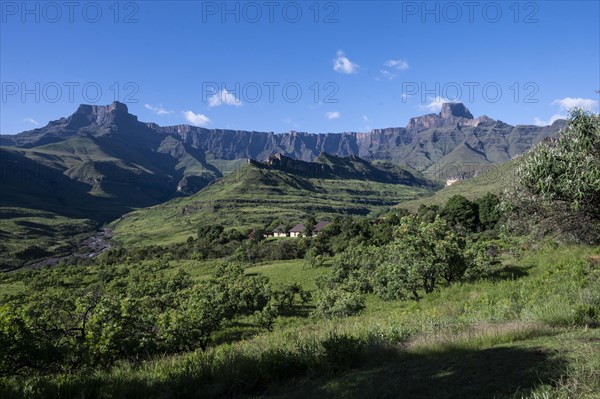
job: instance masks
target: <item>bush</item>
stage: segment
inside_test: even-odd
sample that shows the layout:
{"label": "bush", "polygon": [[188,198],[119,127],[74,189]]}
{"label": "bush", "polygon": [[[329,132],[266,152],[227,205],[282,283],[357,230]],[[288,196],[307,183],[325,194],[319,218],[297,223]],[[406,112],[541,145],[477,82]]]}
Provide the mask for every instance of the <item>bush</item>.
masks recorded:
{"label": "bush", "polygon": [[358,287],[350,284],[346,284],[324,291],[318,299],[314,313],[315,315],[327,318],[344,317],[353,315],[365,308],[365,296],[359,292]]}
{"label": "bush", "polygon": [[38,270],[34,273],[19,274],[26,287],[25,291],[15,296],[6,298],[0,306],[0,345],[3,357],[0,361],[0,374],[13,375],[17,373],[44,374],[60,371],[74,372],[87,367],[109,367],[119,360],[126,359],[135,364],[154,356],[206,348],[210,344],[212,335],[228,322],[239,316],[262,312],[261,325],[271,329],[277,313],[271,307],[264,310],[271,300],[272,294],[268,279],[263,276],[247,276],[238,265],[220,265],[213,277],[195,284],[188,273],[181,269],[172,274],[161,261],[127,267],[111,268],[103,266],[96,269],[66,266]]}
{"label": "bush", "polygon": [[519,179],[518,187],[506,195],[504,202],[507,209],[511,211],[512,221],[516,228],[528,227],[533,224],[541,234],[557,234],[564,239],[572,239],[586,243],[600,243],[600,115],[588,113],[580,109],[573,109],[570,114],[566,129],[559,134],[557,140],[543,142],[534,148],[525,158],[518,171]]}
{"label": "bush", "polygon": [[494,194],[489,193],[484,196],[478,199],[476,203],[477,203],[479,214],[478,212],[479,221],[483,228],[488,229],[494,228],[499,221],[501,217],[500,202],[500,198]]}
{"label": "bush", "polygon": [[261,310],[255,311],[254,316],[256,322],[259,326],[268,330],[268,331],[272,331],[276,319],[279,314],[279,309],[277,305],[271,302],[267,305]]}

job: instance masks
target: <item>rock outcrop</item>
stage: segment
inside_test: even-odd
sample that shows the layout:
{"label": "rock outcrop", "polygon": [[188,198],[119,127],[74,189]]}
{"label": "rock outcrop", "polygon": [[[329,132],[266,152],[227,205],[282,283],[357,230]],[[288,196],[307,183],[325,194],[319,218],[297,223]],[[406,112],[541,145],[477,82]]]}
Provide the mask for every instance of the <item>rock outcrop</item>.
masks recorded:
{"label": "rock outcrop", "polygon": [[440,114],[439,114],[441,118],[446,119],[450,117],[456,117],[470,119],[474,119],[473,115],[470,112],[462,103],[444,103],[441,110]]}

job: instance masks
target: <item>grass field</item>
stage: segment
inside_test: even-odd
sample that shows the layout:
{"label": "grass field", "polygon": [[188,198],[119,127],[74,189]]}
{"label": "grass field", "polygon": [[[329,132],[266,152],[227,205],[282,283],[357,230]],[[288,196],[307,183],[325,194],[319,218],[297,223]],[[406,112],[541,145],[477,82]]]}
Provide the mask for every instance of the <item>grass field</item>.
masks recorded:
{"label": "grass field", "polygon": [[327,266],[317,267],[312,267],[304,260],[291,260],[287,261],[280,261],[264,263],[245,269],[246,273],[251,274],[259,274],[264,275],[270,279],[271,283],[276,285],[297,283],[301,285],[303,289],[314,291],[317,289],[316,282],[317,278],[326,274],[328,270]]}
{"label": "grass field", "polygon": [[[600,305],[599,274],[587,261],[590,255],[600,253],[600,248],[544,246],[529,249],[527,256],[509,255],[485,279],[453,285],[431,294],[420,301],[383,301],[369,296],[366,309],[356,316],[328,321],[299,315],[279,320],[273,332],[236,326],[214,338],[218,344],[208,350],[157,359],[138,366],[123,362],[111,370],[33,379],[4,381],[6,397],[21,397],[62,396],[110,397],[153,398],[188,397],[299,397],[331,398],[335,397],[486,398],[597,398],[600,391],[600,330],[591,327],[577,317],[582,305]],[[245,272],[265,274],[275,284],[298,282],[308,289],[313,288],[315,279],[328,271],[328,267],[310,268],[301,260],[265,263],[248,267]],[[171,262],[172,267],[192,268],[200,279],[215,266],[210,263],[186,262]],[[242,341],[227,343],[232,336]]]}

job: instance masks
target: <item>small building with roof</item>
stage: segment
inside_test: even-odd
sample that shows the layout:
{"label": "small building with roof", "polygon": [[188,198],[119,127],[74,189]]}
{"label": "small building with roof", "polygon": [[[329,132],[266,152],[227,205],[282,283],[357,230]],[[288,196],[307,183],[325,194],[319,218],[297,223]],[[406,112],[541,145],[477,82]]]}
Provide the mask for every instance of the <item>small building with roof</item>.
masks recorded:
{"label": "small building with roof", "polygon": [[288,233],[287,233],[284,225],[278,225],[273,231],[273,237],[288,237]]}
{"label": "small building with roof", "polygon": [[[300,223],[296,225],[291,229],[290,228],[289,235],[291,237],[299,237],[306,236],[305,233],[305,225],[302,223]],[[321,230],[330,224],[330,222],[326,221],[319,221],[315,226],[312,231],[312,236],[316,236]]]}
{"label": "small building with roof", "polygon": [[304,233],[305,229],[305,225],[302,223],[300,223],[296,225],[289,231],[290,237],[301,237]]}

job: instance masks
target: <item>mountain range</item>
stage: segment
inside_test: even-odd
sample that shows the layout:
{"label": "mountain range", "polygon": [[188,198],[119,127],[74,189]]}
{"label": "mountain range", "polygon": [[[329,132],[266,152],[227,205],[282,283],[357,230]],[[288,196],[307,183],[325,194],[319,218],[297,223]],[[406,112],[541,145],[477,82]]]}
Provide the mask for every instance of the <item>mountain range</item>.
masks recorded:
{"label": "mountain range", "polygon": [[[206,166],[206,159],[232,160],[245,158],[265,160],[271,155],[279,153],[292,158],[308,161],[315,159],[323,152],[340,156],[354,155],[367,160],[385,160],[405,164],[422,171],[432,173],[435,165],[457,162],[459,169],[464,169],[464,164],[476,162],[476,167],[507,161],[524,152],[543,138],[553,135],[564,126],[564,120],[558,120],[549,126],[519,125],[513,126],[484,115],[476,119],[462,103],[444,103],[439,114],[429,114],[411,118],[407,126],[375,129],[367,133],[352,132],[342,133],[310,133],[293,131],[282,133],[213,129],[184,125],[162,127],[154,123],[139,122],[136,116],[129,114],[126,104],[115,102],[109,106],[81,105],[73,115],[51,122],[44,127],[14,135],[0,135],[0,145],[33,148],[81,137],[92,138],[101,142],[108,139],[112,147],[121,144],[124,138],[130,144],[177,159],[186,158],[192,163]],[[184,175],[191,175],[190,165],[177,165]],[[160,164],[160,160],[154,158],[153,162]]]}
{"label": "mountain range", "polygon": [[[107,106],[81,105],[71,116],[52,121],[43,127],[15,135],[0,135],[0,196],[2,251],[26,254],[21,257],[26,260],[31,252],[30,239],[48,251],[63,247],[65,239],[116,219],[131,211],[160,204],[181,197],[200,195],[200,202],[212,201],[209,195],[235,202],[236,189],[257,183],[276,188],[283,181],[285,187],[268,191],[270,198],[293,191],[297,199],[321,191],[327,198],[323,213],[332,213],[340,203],[361,202],[356,196],[362,195],[372,204],[393,204],[421,195],[448,179],[469,177],[490,166],[507,161],[524,152],[546,137],[555,135],[565,124],[561,119],[546,127],[527,125],[513,126],[486,116],[476,117],[461,103],[444,103],[440,113],[411,118],[407,126],[372,130],[368,132],[322,133],[291,132],[281,133],[212,129],[183,125],[161,127],[154,123],[140,122],[123,103],[115,102]],[[373,211],[372,207],[355,208],[351,205],[340,213],[361,214]],[[254,177],[242,183],[226,177],[239,174],[242,169]],[[223,190],[215,190],[214,182],[233,185],[226,196]],[[345,187],[334,187],[332,181],[349,181]],[[398,196],[383,194],[386,189]],[[309,186],[315,190],[300,192]]]}

